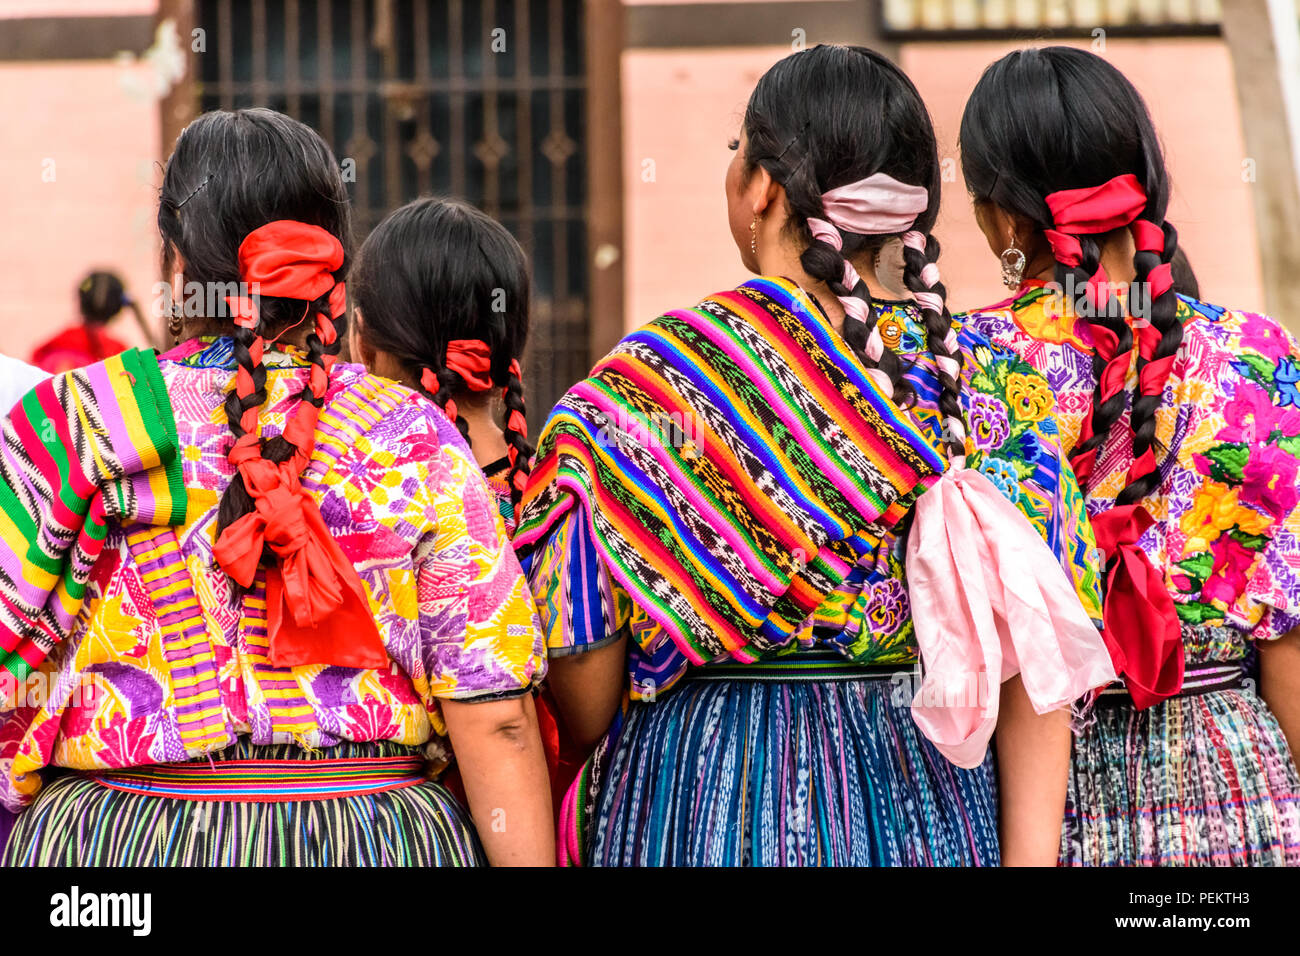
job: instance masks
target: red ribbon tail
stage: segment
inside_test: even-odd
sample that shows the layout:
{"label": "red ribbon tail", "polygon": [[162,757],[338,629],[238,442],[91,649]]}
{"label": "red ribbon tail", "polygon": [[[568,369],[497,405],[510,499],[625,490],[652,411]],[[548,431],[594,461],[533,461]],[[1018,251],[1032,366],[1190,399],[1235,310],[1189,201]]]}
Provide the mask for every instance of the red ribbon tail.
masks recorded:
{"label": "red ribbon tail", "polygon": [[302,563],[291,568],[291,587],[286,587],[285,571],[278,565],[268,569],[267,582],[268,622],[271,661],[274,667],[321,664],[361,669],[383,669],[390,663],[358,574],[328,530],[317,509],[308,508],[303,515],[311,538],[303,553],[292,559]]}
{"label": "red ribbon tail", "polygon": [[1174,603],[1166,587],[1161,573],[1135,543],[1118,544],[1118,553],[1110,572],[1103,614],[1105,623],[1103,635],[1117,672],[1123,679],[1136,708],[1142,710],[1176,695],[1181,691],[1184,673],[1184,651],[1180,624]]}

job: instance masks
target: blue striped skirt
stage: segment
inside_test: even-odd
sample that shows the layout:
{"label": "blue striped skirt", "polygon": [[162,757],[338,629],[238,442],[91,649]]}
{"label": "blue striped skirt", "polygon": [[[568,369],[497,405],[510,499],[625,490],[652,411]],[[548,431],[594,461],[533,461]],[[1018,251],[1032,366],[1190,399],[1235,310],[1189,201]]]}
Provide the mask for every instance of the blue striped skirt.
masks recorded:
{"label": "blue striped skirt", "polygon": [[[431,866],[486,865],[485,856],[468,813],[443,785],[419,777],[417,749],[389,743],[347,744],[309,753],[294,745],[254,746],[245,738],[229,748],[190,762],[95,775],[66,773],[47,783],[31,806],[19,814],[3,856],[3,865],[150,866]],[[250,775],[261,777],[260,792],[231,796],[215,780]],[[266,779],[282,767],[283,780]],[[211,766],[213,778],[201,772]]]}
{"label": "blue striped skirt", "polygon": [[561,835],[587,865],[776,866],[995,865],[999,863],[994,772],[991,756],[970,772],[954,767],[921,736],[908,709],[912,691],[880,677],[862,678],[858,667],[836,679],[774,680],[761,677],[763,665],[746,667],[700,668],[657,702],[632,703],[621,728],[589,762],[570,793]]}

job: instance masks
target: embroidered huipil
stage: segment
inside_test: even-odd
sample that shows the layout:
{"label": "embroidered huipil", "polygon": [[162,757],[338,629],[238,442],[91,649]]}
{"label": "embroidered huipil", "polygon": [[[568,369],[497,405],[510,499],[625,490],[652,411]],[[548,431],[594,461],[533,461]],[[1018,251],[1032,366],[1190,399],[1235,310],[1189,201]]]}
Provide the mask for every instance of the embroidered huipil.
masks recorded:
{"label": "embroidered huipil", "polygon": [[[967,464],[983,472],[1036,528],[1064,567],[1088,616],[1101,622],[1098,556],[1080,489],[1064,461],[1054,416],[1054,397],[1045,379],[1015,353],[964,327],[958,334],[964,360],[962,399],[969,424]],[[632,699],[649,699],[673,686],[691,666],[686,657],[607,572],[590,537],[582,504],[576,504],[526,567],[551,656],[588,651],[629,635],[629,664]],[[859,561],[775,656],[813,648],[830,649],[861,664],[912,664],[918,656],[904,569],[904,540],[895,527],[884,536],[879,547]],[[878,323],[887,345],[916,362],[906,374],[917,394],[916,419],[936,443],[943,427],[937,404],[940,389],[933,360],[925,350],[924,327],[914,306],[906,303],[877,303]]]}
{"label": "embroidered huipil", "polygon": [[[1156,414],[1155,446],[1162,482],[1159,491],[1142,502],[1156,520],[1137,543],[1162,572],[1182,623],[1186,659],[1192,663],[1237,659],[1244,653],[1243,639],[1275,639],[1300,625],[1300,346],[1276,320],[1262,315],[1220,308],[1180,296],[1176,310],[1185,332]],[[1076,443],[1084,414],[1090,411],[1095,384],[1089,322],[1061,312],[1060,300],[1039,284],[1014,299],[965,316],[966,325],[1015,350],[1044,374],[1057,394],[1063,443],[1067,451]],[[1129,404],[1099,452],[1089,511],[1095,513],[1113,505],[1132,459],[1129,426],[1137,349],[1128,375]]]}
{"label": "embroidered huipil", "polygon": [[[346,740],[424,745],[432,761],[447,761],[439,699],[476,700],[524,693],[545,675],[545,652],[531,600],[490,490],[456,428],[427,400],[356,365],[336,364],[303,484],[317,498],[327,525],[360,574],[391,664],[383,670],[356,670],[333,666],[272,667],[268,659],[264,570],[249,593],[238,597],[212,557],[219,497],[234,473],[225,456],[233,440],[222,405],[234,381],[229,338],[187,345],[161,359],[162,376],[175,413],[188,511],[180,526],[110,525],[102,554],[94,566],[76,625],[23,690],[0,711],[0,795],[13,808],[28,802],[39,787],[38,769],[49,765],[90,770],[184,760],[248,737],[256,744],[292,743],[318,749]],[[268,398],[261,415],[264,437],[278,434],[307,378],[302,352],[267,352]]]}

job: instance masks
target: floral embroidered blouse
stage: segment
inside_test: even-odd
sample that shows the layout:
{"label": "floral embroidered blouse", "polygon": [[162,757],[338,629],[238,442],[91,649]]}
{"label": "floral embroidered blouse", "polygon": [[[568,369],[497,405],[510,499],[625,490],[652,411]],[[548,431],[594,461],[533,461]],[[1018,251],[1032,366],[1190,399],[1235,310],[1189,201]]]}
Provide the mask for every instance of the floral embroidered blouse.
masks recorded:
{"label": "floral embroidered blouse", "polygon": [[[1054,413],[1054,397],[1045,379],[1011,350],[994,345],[969,329],[961,329],[958,334],[964,360],[962,397],[970,424],[967,464],[984,472],[1031,522],[1058,556],[1090,618],[1101,622],[1098,557],[1080,490],[1062,455]],[[551,656],[589,651],[628,634],[632,699],[649,699],[673,686],[686,673],[689,661],[604,569],[586,530],[588,523],[578,503],[526,567]],[[817,649],[832,650],[857,663],[910,665],[918,658],[903,564],[905,540],[891,531],[872,560],[859,563],[804,624],[781,654]],[[914,413],[937,441],[942,427],[937,401],[940,390],[918,313],[911,304],[877,303],[878,323],[887,345],[916,362],[906,375],[919,397]]]}
{"label": "floral embroidered blouse", "polygon": [[[1300,626],[1300,486],[1300,346],[1275,319],[1252,313],[1229,310],[1180,296],[1176,310],[1185,331],[1156,416],[1156,450],[1163,484],[1143,502],[1157,522],[1137,542],[1164,576],[1183,626],[1186,657],[1191,662],[1240,658],[1244,639],[1272,640]],[[1039,283],[1012,299],[965,316],[965,325],[1014,350],[1044,374],[1057,394],[1063,442],[1067,450],[1074,446],[1095,388],[1089,322],[1061,311],[1060,300]],[[1097,475],[1088,506],[1091,514],[1112,506],[1132,460],[1127,408],[1099,452]],[[1136,374],[1136,349],[1129,373],[1129,408]]]}
{"label": "floral embroidered blouse", "polygon": [[[233,384],[231,339],[192,342],[162,357],[161,370],[176,415],[188,509],[184,525],[113,527],[91,578],[81,616],[70,639],[59,646],[16,699],[0,703],[0,799],[13,810],[30,801],[41,784],[37,770],[48,765],[89,770],[184,760],[227,746],[243,735],[260,744],[296,742],[305,748],[325,748],[344,740],[424,745],[431,760],[444,765],[449,757],[438,701],[487,699],[524,693],[543,678],[546,656],[532,601],[504,528],[496,501],[458,431],[431,402],[356,365],[336,364],[303,486],[317,496],[325,522],[359,572],[391,662],[383,671],[315,665],[275,669],[268,660],[264,571],[248,593],[238,598],[212,556],[218,500],[234,473],[225,456],[233,440],[222,404]],[[266,352],[268,400],[261,411],[264,436],[279,433],[309,368],[301,351]]]}

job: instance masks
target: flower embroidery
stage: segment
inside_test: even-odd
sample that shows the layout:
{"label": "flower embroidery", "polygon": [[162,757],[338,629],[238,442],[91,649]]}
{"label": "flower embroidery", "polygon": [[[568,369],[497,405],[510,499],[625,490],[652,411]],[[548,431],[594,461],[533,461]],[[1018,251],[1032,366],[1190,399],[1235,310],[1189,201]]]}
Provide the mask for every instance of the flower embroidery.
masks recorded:
{"label": "flower embroidery", "polygon": [[1202,589],[1202,599],[1209,601],[1218,601],[1230,606],[1246,589],[1248,574],[1256,559],[1256,553],[1230,536],[1220,538],[1213,548],[1214,563],[1212,573]]}
{"label": "flower embroidery", "polygon": [[973,440],[976,448],[987,450],[995,450],[1001,447],[1010,435],[1010,423],[1005,405],[993,396],[976,393],[973,397],[969,413],[969,421]]}
{"label": "flower embroidery", "polygon": [[1013,371],[1007,377],[1006,395],[1013,414],[1023,421],[1037,422],[1047,417],[1051,410],[1054,402],[1051,390],[1045,380],[1038,376],[1033,376]]}
{"label": "flower embroidery", "polygon": [[996,458],[987,458],[980,465],[980,470],[1013,504],[1019,499],[1020,491],[1019,480],[1015,467],[1010,462]]}
{"label": "flower embroidery", "polygon": [[1206,550],[1226,531],[1236,527],[1248,534],[1258,534],[1266,530],[1270,523],[1268,519],[1249,509],[1240,506],[1238,489],[1209,480],[1195,495],[1191,508],[1180,518],[1180,528],[1187,537],[1184,553],[1192,553]]}
{"label": "flower embroidery", "polygon": [[894,577],[871,586],[871,595],[867,610],[867,615],[871,623],[873,632],[878,635],[892,635],[910,616],[910,607],[907,595],[900,581]]}
{"label": "flower embroidery", "polygon": [[1287,356],[1279,361],[1274,376],[1274,383],[1277,388],[1277,405],[1282,406],[1300,406],[1300,393],[1297,389],[1297,384],[1300,380],[1300,367],[1293,356]]}

